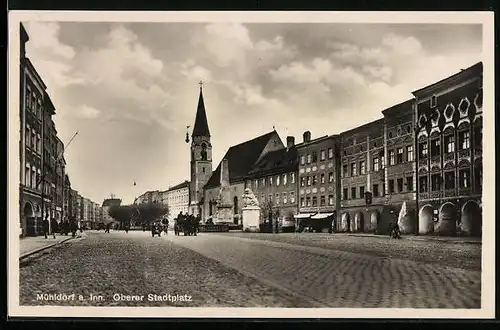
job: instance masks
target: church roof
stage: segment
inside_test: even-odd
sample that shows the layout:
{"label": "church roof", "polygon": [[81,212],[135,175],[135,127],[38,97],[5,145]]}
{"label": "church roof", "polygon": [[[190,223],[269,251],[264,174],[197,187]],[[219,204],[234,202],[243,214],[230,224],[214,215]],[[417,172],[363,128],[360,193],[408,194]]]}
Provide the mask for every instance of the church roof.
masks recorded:
{"label": "church roof", "polygon": [[[230,147],[223,158],[228,160],[229,172],[229,179],[230,183],[245,178],[261,154],[273,135],[278,133],[274,130],[271,132],[240,144]],[[220,180],[221,162],[218,166],[205,186],[205,188],[210,188],[220,186]]]}
{"label": "church roof", "polygon": [[120,206],[121,203],[121,199],[105,199],[102,204],[103,207],[108,206],[113,206],[115,205]]}
{"label": "church roof", "polygon": [[295,171],[298,169],[298,157],[297,148],[293,146],[288,149],[286,147],[274,151],[270,151],[259,160],[248,173],[248,177],[254,178],[281,173]]}
{"label": "church roof", "polygon": [[197,110],[194,127],[193,129],[192,136],[207,136],[209,137],[210,135],[206,113],[204,103],[202,88],[200,87],[199,101],[198,104]]}

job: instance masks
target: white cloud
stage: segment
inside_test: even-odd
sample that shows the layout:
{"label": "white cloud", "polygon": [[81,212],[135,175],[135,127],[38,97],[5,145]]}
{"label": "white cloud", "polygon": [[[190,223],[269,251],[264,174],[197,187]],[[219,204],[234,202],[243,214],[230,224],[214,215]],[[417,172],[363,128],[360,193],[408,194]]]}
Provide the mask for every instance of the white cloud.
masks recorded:
{"label": "white cloud", "polygon": [[77,114],[82,117],[85,118],[90,119],[94,119],[98,117],[101,113],[101,111],[93,107],[83,104],[77,110]]}
{"label": "white cloud", "polygon": [[34,50],[41,53],[45,52],[49,52],[53,57],[61,59],[72,59],[75,55],[75,50],[70,46],[63,44],[59,41],[59,35],[60,27],[58,23],[52,22],[46,22],[30,21],[25,24],[27,31],[30,36],[30,39],[27,45],[27,52],[32,53]]}

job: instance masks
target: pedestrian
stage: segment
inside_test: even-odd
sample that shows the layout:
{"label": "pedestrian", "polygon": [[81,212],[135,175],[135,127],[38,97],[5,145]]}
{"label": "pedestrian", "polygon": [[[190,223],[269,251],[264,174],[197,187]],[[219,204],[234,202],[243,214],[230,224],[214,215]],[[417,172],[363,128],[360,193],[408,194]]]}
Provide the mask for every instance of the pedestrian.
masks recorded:
{"label": "pedestrian", "polygon": [[106,233],[110,233],[110,230],[111,224],[110,223],[106,224],[105,234]]}
{"label": "pedestrian", "polygon": [[45,238],[46,239],[48,238],[49,230],[49,222],[47,218],[45,218],[42,222],[42,227]]}
{"label": "pedestrian", "polygon": [[52,234],[54,239],[56,238],[56,235],[55,234],[58,228],[58,224],[56,220],[54,219],[56,218],[52,218],[50,224],[52,230]]}

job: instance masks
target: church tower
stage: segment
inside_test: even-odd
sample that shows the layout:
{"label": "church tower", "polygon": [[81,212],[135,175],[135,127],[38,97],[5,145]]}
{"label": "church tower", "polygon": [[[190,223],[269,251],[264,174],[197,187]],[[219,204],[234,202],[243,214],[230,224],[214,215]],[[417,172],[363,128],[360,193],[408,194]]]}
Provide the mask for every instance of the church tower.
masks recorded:
{"label": "church tower", "polygon": [[190,204],[189,213],[202,216],[201,211],[202,207],[201,203],[203,199],[203,188],[210,178],[212,174],[212,146],[210,140],[210,135],[203,97],[202,82],[200,82],[200,91],[197,109],[194,126],[192,133],[191,146],[191,159],[190,163],[191,169],[190,192]]}

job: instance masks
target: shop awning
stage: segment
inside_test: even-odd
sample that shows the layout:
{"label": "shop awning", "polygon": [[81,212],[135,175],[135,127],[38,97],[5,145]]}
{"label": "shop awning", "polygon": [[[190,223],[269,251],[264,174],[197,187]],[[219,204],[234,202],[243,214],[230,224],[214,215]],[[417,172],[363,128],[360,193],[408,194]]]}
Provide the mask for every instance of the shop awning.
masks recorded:
{"label": "shop awning", "polygon": [[301,213],[303,214],[298,214],[294,215],[294,218],[297,219],[303,219],[308,218],[314,215],[314,213]]}
{"label": "shop awning", "polygon": [[329,217],[333,215],[333,213],[318,213],[316,214],[310,218],[314,219],[324,219]]}

